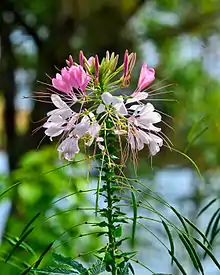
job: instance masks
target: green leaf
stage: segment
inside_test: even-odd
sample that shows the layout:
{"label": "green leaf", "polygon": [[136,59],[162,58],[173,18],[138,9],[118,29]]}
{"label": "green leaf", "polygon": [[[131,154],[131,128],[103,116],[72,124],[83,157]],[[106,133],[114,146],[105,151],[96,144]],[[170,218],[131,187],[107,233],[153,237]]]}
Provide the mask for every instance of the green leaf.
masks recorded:
{"label": "green leaf", "polygon": [[82,264],[76,261],[69,257],[66,257],[60,254],[54,253],[52,255],[54,260],[57,264],[66,265],[80,272],[83,272],[87,270],[88,269],[84,268]]}
{"label": "green leaf", "polygon": [[173,264],[174,248],[174,244],[173,240],[172,235],[167,224],[162,220],[162,223],[167,233],[170,245],[171,259],[172,257],[171,262],[171,264]]}
{"label": "green leaf", "polygon": [[115,238],[120,238],[122,235],[122,225],[119,226],[115,229],[113,233]]}
{"label": "green leaf", "polygon": [[184,228],[186,233],[189,234],[188,229],[181,214],[172,206],[171,207],[171,208],[176,215],[178,217]]}
{"label": "green leaf", "polygon": [[132,265],[130,264],[132,263],[128,263],[129,268],[133,275],[135,275],[135,272]]}
{"label": "green leaf", "polygon": [[24,228],[20,236],[21,238],[22,236],[33,222],[40,216],[40,212],[36,214],[28,223]]}
{"label": "green leaf", "polygon": [[216,217],[220,211],[220,207],[219,209],[217,209],[210,220],[209,224],[208,224],[205,234],[207,238],[208,236],[210,231],[213,223]]}
{"label": "green leaf", "polygon": [[26,238],[33,230],[35,228],[32,228],[30,229],[24,234],[23,235],[18,241],[12,250],[9,254],[5,261],[7,263],[8,260],[10,259],[12,255],[15,251],[21,244]]}
{"label": "green leaf", "polygon": [[172,148],[172,150],[182,155],[188,159],[192,164],[195,168],[200,178],[201,180],[202,178],[202,176],[200,171],[197,165],[196,164],[189,156],[182,152],[176,149]]}
{"label": "green leaf", "polygon": [[184,151],[184,153],[186,153],[192,145],[202,134],[206,132],[209,128],[207,125],[206,127],[199,131],[189,142],[187,146]]}
{"label": "green leaf", "polygon": [[201,209],[197,216],[197,218],[211,206],[217,199],[216,197],[215,199],[214,199],[208,203],[205,207]]}
{"label": "green leaf", "polygon": [[193,245],[188,237],[184,234],[179,234],[179,236],[181,240],[186,248],[189,255],[192,261],[194,266],[197,270],[198,271],[202,271],[200,272],[204,275],[204,271],[200,260],[198,255]]}
{"label": "green leaf", "polygon": [[99,260],[91,266],[88,270],[91,275],[97,275],[105,271],[105,264],[101,261]]}
{"label": "green leaf", "polygon": [[20,180],[19,182],[16,182],[16,183],[12,185],[3,192],[0,194],[0,198],[4,196],[4,195],[15,187],[20,185],[21,184]]}
{"label": "green leaf", "polygon": [[129,275],[129,267],[128,263],[127,263],[120,272],[119,275]]}
{"label": "green leaf", "polygon": [[46,248],[40,256],[36,262],[34,266],[34,268],[37,268],[41,262],[45,255],[50,249],[52,247],[54,243],[55,242],[51,242]]}
{"label": "green leaf", "polygon": [[137,223],[137,205],[136,198],[134,192],[130,193],[132,194],[132,198],[133,212],[133,216],[132,231],[132,235],[131,242],[132,246],[134,246],[135,240],[136,225]]}
{"label": "green leaf", "polygon": [[219,212],[216,218],[212,228],[210,242],[212,242],[213,236],[214,236],[216,231],[218,230],[218,226],[220,218],[220,214]]}
{"label": "green leaf", "polygon": [[[36,255],[36,254],[32,248],[25,242],[23,241],[20,245],[19,247],[25,250],[26,251],[30,252],[32,255]],[[12,245],[15,246],[17,242],[20,239],[16,237],[12,237],[5,234],[4,238]]]}
{"label": "green leaf", "polygon": [[[179,262],[175,256],[173,256],[173,259],[179,269],[182,273],[183,275],[187,275],[187,274],[183,267]],[[169,253],[171,256],[171,252],[169,249]]]}
{"label": "green leaf", "polygon": [[205,251],[213,261],[220,270],[220,266],[219,262],[212,253],[202,242],[195,238],[193,238]]}
{"label": "green leaf", "polygon": [[205,242],[206,240],[207,244],[211,245],[209,241],[203,232],[194,224],[188,219],[185,217],[183,217],[186,222],[195,230],[197,231],[197,232],[204,240]]}
{"label": "green leaf", "polygon": [[69,270],[66,269],[61,267],[62,268],[58,267],[45,267],[47,268],[34,269],[32,270],[38,273],[48,274],[52,275],[51,274],[55,275],[56,274],[77,274],[76,272]]}

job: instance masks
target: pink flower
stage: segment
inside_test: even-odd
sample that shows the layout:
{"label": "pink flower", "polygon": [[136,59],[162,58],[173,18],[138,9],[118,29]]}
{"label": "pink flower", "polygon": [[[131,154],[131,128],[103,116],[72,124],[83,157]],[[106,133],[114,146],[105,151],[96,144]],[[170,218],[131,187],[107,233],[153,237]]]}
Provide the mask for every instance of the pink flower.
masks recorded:
{"label": "pink flower", "polygon": [[81,92],[85,95],[85,93],[84,92],[88,84],[91,79],[88,75],[84,70],[83,67],[79,65],[80,66],[71,66],[68,70],[66,67],[61,70],[61,74],[57,73],[55,78],[52,79],[52,83],[54,88],[69,95],[74,95],[73,88]]}
{"label": "pink flower", "polygon": [[139,92],[145,89],[155,78],[155,70],[152,68],[147,68],[147,64],[143,64],[141,70],[138,83],[138,86],[134,93],[131,95],[132,97],[136,96]]}

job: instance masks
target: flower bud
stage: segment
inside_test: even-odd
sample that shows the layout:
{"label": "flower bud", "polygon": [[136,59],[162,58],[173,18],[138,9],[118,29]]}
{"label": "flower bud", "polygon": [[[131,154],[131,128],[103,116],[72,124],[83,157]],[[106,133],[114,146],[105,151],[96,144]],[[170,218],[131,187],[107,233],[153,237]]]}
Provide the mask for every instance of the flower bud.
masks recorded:
{"label": "flower bud", "polygon": [[96,55],[95,58],[95,82],[98,83],[99,71],[99,62],[98,55]]}
{"label": "flower bud", "polygon": [[79,62],[82,67],[84,67],[84,55],[82,50],[81,49],[79,56]]}

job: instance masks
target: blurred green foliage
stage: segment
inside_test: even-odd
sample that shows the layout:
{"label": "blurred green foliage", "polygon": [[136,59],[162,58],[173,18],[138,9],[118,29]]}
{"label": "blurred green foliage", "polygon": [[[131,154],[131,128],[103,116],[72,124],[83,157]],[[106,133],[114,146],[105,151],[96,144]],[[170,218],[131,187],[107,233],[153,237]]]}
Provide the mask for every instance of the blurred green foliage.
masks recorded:
{"label": "blurred green foliage", "polygon": [[[19,247],[13,256],[17,256],[22,261],[26,260],[30,263],[36,261],[39,256],[51,242],[55,241],[53,248],[70,256],[75,256],[98,248],[101,244],[99,239],[95,239],[91,234],[96,231],[90,225],[85,224],[89,220],[95,220],[94,209],[94,202],[88,198],[89,191],[84,193],[82,191],[91,189],[92,176],[87,179],[88,163],[83,155],[79,155],[73,163],[68,164],[58,160],[56,150],[49,147],[45,147],[38,151],[29,152],[21,158],[20,168],[12,172],[8,179],[9,187],[11,182],[20,183],[18,186],[9,191],[11,197],[16,196],[16,205],[13,206],[10,217],[7,224],[7,231],[4,244],[1,248],[1,253],[10,253],[12,249],[10,242],[14,237],[18,237],[27,224],[39,213],[39,215],[30,227],[34,226],[34,229],[25,241],[31,246],[36,255],[29,254],[27,249]],[[7,270],[10,268],[4,264],[0,264],[2,270]],[[92,233],[84,237],[75,238],[86,233]],[[89,257],[85,255],[83,259],[88,261]],[[12,270],[10,269],[10,274],[14,274]]]}

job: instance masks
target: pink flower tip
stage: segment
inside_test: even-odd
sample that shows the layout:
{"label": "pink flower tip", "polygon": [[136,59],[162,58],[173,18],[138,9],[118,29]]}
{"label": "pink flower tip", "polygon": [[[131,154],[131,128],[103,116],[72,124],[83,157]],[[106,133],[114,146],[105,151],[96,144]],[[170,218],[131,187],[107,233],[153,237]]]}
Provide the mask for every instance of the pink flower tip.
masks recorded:
{"label": "pink flower tip", "polygon": [[96,82],[98,82],[99,70],[99,62],[98,55],[96,55],[95,58],[95,72]]}
{"label": "pink flower tip", "polygon": [[84,67],[84,55],[82,49],[79,54],[79,62],[82,67]]}
{"label": "pink flower tip", "polygon": [[71,55],[69,55],[69,67],[73,66],[73,59]]}
{"label": "pink flower tip", "polygon": [[128,50],[126,50],[124,56],[124,65],[123,63],[124,67],[123,76],[125,79],[128,73]]}
{"label": "pink flower tip", "polygon": [[148,69],[147,64],[144,63],[142,66],[139,78],[138,85],[137,89],[135,91],[131,96],[133,97],[137,95],[140,91],[144,90],[155,78],[155,70],[153,68],[149,68]]}

